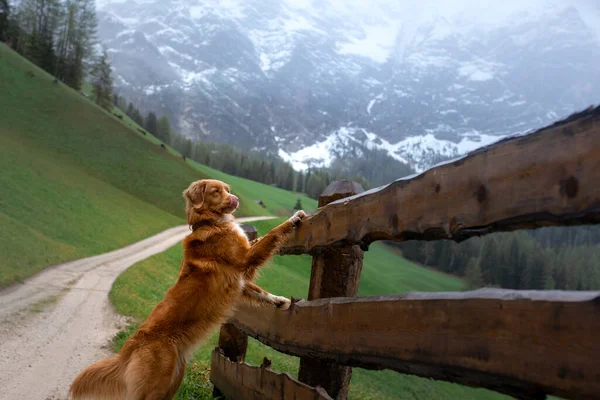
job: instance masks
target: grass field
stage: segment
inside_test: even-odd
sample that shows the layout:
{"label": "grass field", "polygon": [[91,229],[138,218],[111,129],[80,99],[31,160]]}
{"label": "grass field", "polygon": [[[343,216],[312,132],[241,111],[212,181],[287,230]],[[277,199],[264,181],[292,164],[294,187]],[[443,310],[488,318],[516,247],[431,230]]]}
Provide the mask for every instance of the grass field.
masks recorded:
{"label": "grass field", "polygon": [[[171,149],[162,149],[155,137],[138,133],[136,124],[125,117],[123,121],[104,111],[84,96],[62,84],[54,85],[53,78],[0,43],[0,205],[0,286],[19,281],[49,265],[101,253],[121,247],[175,225],[185,223],[182,192],[192,181],[208,177],[216,177],[228,181],[241,200],[238,216],[282,214],[285,208],[290,214],[298,195],[254,182],[228,176],[192,163],[187,163]],[[303,205],[308,209],[316,207],[316,202],[302,196]],[[253,202],[256,198],[269,199],[266,210]],[[26,76],[30,70],[34,77]]]}
{"label": "grass field", "polygon": [[[428,291],[461,291],[466,287],[461,280],[417,266],[400,257],[393,251],[381,244],[374,244],[366,254],[361,278],[360,295],[391,294],[409,290]],[[182,255],[181,247],[177,245],[167,251],[139,263],[124,272],[116,281],[109,296],[119,313],[132,316],[141,321],[146,317],[176,279]],[[500,399],[507,397],[485,390],[468,388],[445,382],[438,382],[388,371],[378,372],[354,369],[350,397],[356,399]],[[280,295],[306,297],[310,275],[310,256],[276,256],[267,268],[263,269],[258,283],[267,290]],[[210,387],[206,370],[211,351],[216,344],[216,333],[208,343],[201,347],[195,355],[195,360],[190,363],[191,369],[177,398],[183,400],[210,398]],[[258,366],[264,356],[272,360],[274,370],[297,374],[298,359],[279,353],[252,339],[248,347],[247,362]],[[282,220],[271,220],[252,223],[259,229],[259,234],[263,234]],[[128,331],[120,333],[114,341],[117,350],[136,327],[132,326]]]}

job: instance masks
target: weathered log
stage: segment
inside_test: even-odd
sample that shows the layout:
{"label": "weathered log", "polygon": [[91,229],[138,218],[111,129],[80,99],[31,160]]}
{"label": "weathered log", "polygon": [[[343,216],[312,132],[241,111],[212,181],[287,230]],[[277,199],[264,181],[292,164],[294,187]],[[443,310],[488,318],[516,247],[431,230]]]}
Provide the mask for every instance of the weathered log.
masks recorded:
{"label": "weathered log", "polygon": [[314,253],[324,246],[339,244],[358,244],[365,248],[372,242],[378,240],[404,241],[413,239],[424,240],[448,239],[457,241],[494,232],[549,226],[600,223],[600,107],[589,109],[553,125],[530,134],[511,137],[476,151],[458,160],[435,167],[421,174],[396,181],[386,186],[365,192],[359,195],[337,201],[319,209],[305,219],[293,238],[287,244],[282,254]]}
{"label": "weathered log", "polygon": [[[309,300],[336,297],[350,297],[358,295],[358,290],[363,261],[363,252],[356,244],[326,248],[318,254],[313,255],[311,275],[308,297]],[[328,360],[321,360],[308,357],[301,358],[298,376],[299,380],[311,386],[321,386],[336,400],[345,400],[348,396],[349,385],[352,373],[351,368]],[[360,193],[364,191],[360,184],[345,180],[339,180],[329,184],[319,198],[319,207],[324,206],[334,201]]]}
{"label": "weathered log", "polygon": [[222,355],[219,349],[215,349],[212,354],[211,371],[211,382],[230,400],[240,399],[245,400],[285,400],[289,399],[304,400],[333,400],[322,388],[314,388],[299,382],[287,374],[274,372],[269,369],[270,362],[265,361],[261,367],[254,367],[244,363],[233,362]]}
{"label": "weathered log", "polygon": [[471,292],[445,293],[409,293],[402,295],[370,297],[324,299],[293,304],[289,312],[267,308],[256,309],[244,307],[237,312],[234,323],[249,335],[281,352],[297,356],[318,358],[352,366],[373,369],[386,369],[478,387],[484,387],[521,398],[543,398],[546,393],[568,398],[600,398],[600,292],[518,291],[483,289]]}

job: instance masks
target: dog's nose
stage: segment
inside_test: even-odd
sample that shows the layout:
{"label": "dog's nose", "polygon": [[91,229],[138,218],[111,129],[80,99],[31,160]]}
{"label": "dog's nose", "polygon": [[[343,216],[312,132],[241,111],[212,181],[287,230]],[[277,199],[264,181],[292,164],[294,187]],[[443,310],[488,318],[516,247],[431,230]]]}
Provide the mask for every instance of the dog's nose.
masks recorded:
{"label": "dog's nose", "polygon": [[237,207],[239,204],[239,200],[237,196],[233,195],[231,195],[230,200],[230,205],[234,207]]}

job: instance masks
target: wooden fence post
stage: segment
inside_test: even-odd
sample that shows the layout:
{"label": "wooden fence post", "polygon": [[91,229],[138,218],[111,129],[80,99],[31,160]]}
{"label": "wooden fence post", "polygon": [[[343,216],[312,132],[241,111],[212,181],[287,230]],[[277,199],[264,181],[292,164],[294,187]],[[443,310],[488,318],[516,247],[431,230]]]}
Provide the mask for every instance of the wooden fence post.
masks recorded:
{"label": "wooden fence post", "polygon": [[[232,361],[237,362],[244,362],[248,343],[248,338],[247,334],[240,330],[233,324],[228,322],[221,326],[218,344],[219,348],[223,349],[223,354]],[[258,234],[256,229],[254,226],[241,224],[241,226],[249,240],[251,241],[257,238]],[[223,396],[220,390],[215,386],[213,390],[213,397],[215,398]]]}
{"label": "wooden fence post", "polygon": [[[308,300],[333,297],[352,297],[358,294],[359,281],[363,262],[363,251],[356,245],[347,245],[338,247],[326,247],[313,256]],[[306,357],[302,357],[300,363],[299,380],[313,387],[319,386],[325,389],[332,398],[342,400],[347,398],[349,385],[352,371],[350,367]],[[360,193],[364,191],[360,184],[346,180],[339,180],[331,183],[324,191],[319,198],[319,208],[334,201]]]}

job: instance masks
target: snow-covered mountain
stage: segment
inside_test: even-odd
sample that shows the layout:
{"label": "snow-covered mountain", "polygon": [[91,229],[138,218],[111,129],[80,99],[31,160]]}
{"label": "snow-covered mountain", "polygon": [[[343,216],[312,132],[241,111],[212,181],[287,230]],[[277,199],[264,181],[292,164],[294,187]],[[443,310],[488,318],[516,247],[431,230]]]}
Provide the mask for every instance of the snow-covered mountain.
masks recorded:
{"label": "snow-covered mountain", "polygon": [[312,165],[327,166],[333,157],[342,156],[357,145],[385,151],[394,158],[420,170],[443,158],[452,157],[497,140],[500,136],[538,127],[600,101],[600,7],[596,0],[530,0],[526,1],[422,0],[417,7],[410,1],[380,0],[369,2],[361,0],[99,0],[99,36],[109,50],[117,77],[118,91],[143,108],[169,114],[178,131],[183,135],[270,151],[302,168]]}

